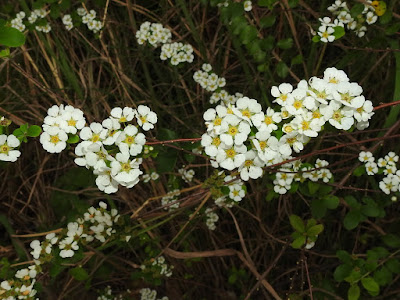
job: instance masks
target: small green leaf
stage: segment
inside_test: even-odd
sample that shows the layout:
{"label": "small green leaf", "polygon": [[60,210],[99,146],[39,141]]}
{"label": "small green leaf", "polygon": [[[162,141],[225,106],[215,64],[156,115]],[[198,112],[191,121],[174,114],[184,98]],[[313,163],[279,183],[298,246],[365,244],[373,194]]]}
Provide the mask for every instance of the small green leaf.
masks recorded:
{"label": "small green leaf", "polygon": [[342,262],[346,264],[351,265],[353,260],[352,257],[347,251],[343,250],[338,250],[336,253],[336,255]]}
{"label": "small green leaf", "polygon": [[274,25],[274,24],[276,20],[276,16],[273,14],[270,15],[265,17],[264,17],[260,19],[260,27],[263,28],[268,28]]}
{"label": "small green leaf", "polygon": [[277,46],[282,49],[290,49],[293,45],[293,40],[292,38],[288,38],[286,39],[280,40],[277,42]]}
{"label": "small green leaf", "polygon": [[278,1],[276,0],[258,0],[258,5],[261,7],[267,7],[271,10],[273,8],[273,4]]}
{"label": "small green leaf", "polygon": [[242,31],[241,30],[240,37],[242,44],[246,44],[245,45],[251,42],[255,39],[256,39],[258,33],[256,28],[250,25],[247,25]]}
{"label": "small green leaf", "polygon": [[396,235],[392,234],[388,234],[382,237],[382,241],[388,246],[394,248],[400,248],[400,237]]}
{"label": "small green leaf", "polygon": [[338,207],[339,203],[339,198],[337,196],[331,195],[327,195],[322,199],[325,206],[330,209],[336,209]]}
{"label": "small green leaf", "polygon": [[298,249],[302,247],[305,243],[306,241],[306,237],[304,236],[300,236],[302,237],[299,237],[293,241],[291,245],[294,249]]}
{"label": "small green leaf", "polygon": [[389,26],[385,29],[385,33],[388,35],[392,35],[396,33],[400,30],[400,22],[396,22],[398,23],[395,23]]}
{"label": "small green leaf", "polygon": [[305,231],[305,226],[303,221],[299,216],[295,215],[292,215],[289,217],[290,223],[295,230],[301,233],[304,233]]}
{"label": "small green leaf", "polygon": [[31,127],[30,125],[27,131],[27,135],[30,137],[35,137],[39,136],[42,130],[40,129],[42,128],[36,125],[32,125]]}
{"label": "small green leaf", "polygon": [[341,282],[350,274],[353,269],[354,268],[350,265],[346,264],[342,264],[337,267],[334,272],[334,279],[339,282]]}
{"label": "small green leaf", "polygon": [[344,27],[339,26],[335,26],[337,27],[334,27],[334,30],[333,35],[335,36],[335,40],[340,38],[345,35],[345,32]]}
{"label": "small green leaf", "polygon": [[51,5],[50,12],[49,14],[51,18],[55,19],[59,17],[60,15],[60,6],[56,3],[55,3]]}
{"label": "small green leaf", "polygon": [[291,65],[301,64],[303,61],[303,56],[299,54],[300,55],[298,55],[291,59]]}
{"label": "small green leaf", "polygon": [[287,65],[286,66],[285,62],[281,61],[277,64],[277,66],[276,70],[279,77],[284,78],[288,75],[289,71],[289,69]]}
{"label": "small green leaf", "polygon": [[379,286],[384,286],[392,282],[393,278],[392,273],[389,269],[384,266],[378,270],[375,271],[373,277]]}
{"label": "small green leaf", "polygon": [[314,218],[321,218],[325,216],[327,209],[323,200],[321,199],[313,199],[311,202],[311,212]]}
{"label": "small green leaf", "polygon": [[18,30],[12,27],[9,27],[4,26],[0,27],[0,45],[3,45],[9,47],[17,47],[22,46],[25,42],[25,37],[23,33],[22,33]]}
{"label": "small green leaf", "polygon": [[78,135],[76,134],[69,134],[68,140],[66,142],[71,144],[78,143],[80,139]]}
{"label": "small green leaf", "polygon": [[353,171],[353,175],[358,177],[362,175],[366,174],[366,172],[365,165],[361,165],[359,166]]}
{"label": "small green leaf", "polygon": [[11,49],[7,48],[0,51],[0,58],[7,57],[11,56],[10,55],[10,50]]}
{"label": "small green leaf", "polygon": [[318,225],[313,226],[307,230],[307,235],[310,236],[310,237],[319,235],[324,229],[324,226],[322,224],[318,224]]}
{"label": "small green leaf", "polygon": [[273,49],[274,48],[274,44],[275,40],[274,36],[270,35],[265,38],[261,40],[260,46],[262,50],[269,51]]}
{"label": "small green leaf", "polygon": [[400,274],[400,261],[398,259],[392,258],[385,263],[385,266],[392,272],[396,274]]}
{"label": "small green leaf", "polygon": [[320,186],[320,184],[310,181],[308,181],[308,188],[311,195],[314,195],[318,190]]}
{"label": "small green leaf", "polygon": [[299,1],[300,0],[289,0],[288,3],[290,8],[294,8],[298,5]]}
{"label": "small green leaf", "polygon": [[357,227],[361,220],[361,215],[360,211],[356,210],[351,210],[351,211],[347,213],[343,221],[344,226],[347,230],[351,230]]}
{"label": "small green leaf", "polygon": [[372,277],[364,277],[366,278],[361,278],[361,282],[364,288],[369,292],[375,293],[379,293],[380,288],[379,287],[379,286]]}
{"label": "small green leaf", "polygon": [[76,279],[76,280],[81,281],[87,280],[89,277],[89,275],[86,270],[81,267],[76,267],[69,270],[70,275]]}
{"label": "small green leaf", "polygon": [[350,287],[348,291],[348,300],[358,300],[360,295],[360,289],[358,285],[357,284],[350,286]]}
{"label": "small green leaf", "polygon": [[315,43],[319,42],[321,38],[320,37],[319,35],[315,35],[314,37],[313,35],[312,41]]}
{"label": "small green leaf", "polygon": [[353,6],[350,11],[351,16],[355,19],[363,12],[365,6],[363,5],[365,4],[358,3],[354,5]]}
{"label": "small green leaf", "polygon": [[19,137],[24,136],[24,134],[20,128],[18,128],[13,131],[13,135],[17,136],[15,137]]}

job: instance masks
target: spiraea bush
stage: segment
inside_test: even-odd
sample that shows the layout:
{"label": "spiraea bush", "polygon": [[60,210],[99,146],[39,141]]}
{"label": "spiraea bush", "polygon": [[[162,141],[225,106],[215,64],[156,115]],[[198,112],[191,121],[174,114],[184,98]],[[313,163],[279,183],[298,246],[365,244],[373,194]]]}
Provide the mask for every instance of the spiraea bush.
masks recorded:
{"label": "spiraea bush", "polygon": [[400,291],[400,212],[397,201],[400,194],[399,142],[400,82],[399,5],[398,1],[210,0],[193,1],[45,0],[32,1],[23,0],[0,3],[0,177],[0,254],[0,299],[344,299],[397,299]]}

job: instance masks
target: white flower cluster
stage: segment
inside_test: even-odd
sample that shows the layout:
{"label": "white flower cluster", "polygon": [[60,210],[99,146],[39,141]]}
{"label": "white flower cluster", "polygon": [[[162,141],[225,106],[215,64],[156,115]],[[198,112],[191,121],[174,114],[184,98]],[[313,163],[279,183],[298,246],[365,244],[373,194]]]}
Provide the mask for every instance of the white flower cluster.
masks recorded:
{"label": "white flower cluster", "polygon": [[12,27],[22,32],[24,31],[26,27],[23,22],[23,18],[24,19],[26,15],[25,12],[21,11],[18,13],[17,13],[15,18],[11,20],[11,27]]}
{"label": "white flower cluster", "polygon": [[0,161],[14,162],[18,159],[21,154],[20,150],[14,149],[20,146],[20,141],[13,135],[6,135],[2,134],[1,136],[0,134]]}
{"label": "white flower cluster", "polygon": [[179,189],[175,189],[175,190],[168,192],[166,196],[162,197],[161,202],[161,203],[165,210],[172,211],[173,211],[180,207],[179,206],[180,204],[178,200],[178,196],[180,195],[180,191]]}
{"label": "white flower cluster", "polygon": [[172,276],[172,272],[173,266],[168,266],[164,257],[165,256],[160,256],[158,257],[149,261],[151,262],[149,265],[147,261],[146,264],[143,264],[140,266],[141,270],[145,270],[145,269],[149,268],[154,271],[154,270],[159,274],[168,277]]}
{"label": "white flower cluster", "polygon": [[65,14],[62,19],[62,21],[66,29],[66,30],[70,31],[74,26],[73,25],[72,18],[70,14]]}
{"label": "white flower cluster", "polygon": [[[112,290],[110,286],[106,286],[106,288],[102,291],[100,296],[97,297],[97,300],[122,300],[126,299],[123,294],[113,295],[112,294]],[[128,288],[126,291],[127,294],[131,294],[131,292]]]}
{"label": "white flower cluster", "polygon": [[140,29],[136,33],[136,39],[140,45],[144,44],[147,42],[154,47],[156,47],[160,44],[170,43],[172,35],[170,30],[164,27],[159,23],[151,23],[147,21],[141,24]]}
{"label": "white flower cluster", "polygon": [[168,297],[166,296],[163,297],[158,299],[156,298],[157,296],[157,292],[156,290],[152,290],[148,288],[142,288],[140,291],[141,296],[140,300],[168,300]]}
{"label": "white flower cluster", "polygon": [[[252,1],[248,0],[247,0],[243,2],[244,10],[248,12],[252,10]],[[225,0],[222,2],[220,2],[216,5],[219,7],[227,7],[233,2],[229,0]]]}
{"label": "white flower cluster", "polygon": [[[23,275],[21,278],[17,277],[17,280],[5,280],[0,283],[0,295],[1,299],[10,300],[23,299],[27,299],[31,300],[35,299],[34,295],[35,296],[37,292],[33,287],[36,281],[37,280],[33,279],[36,275],[35,271],[29,273],[29,272],[24,275],[20,273],[21,277]],[[33,277],[29,276],[32,275]]]}
{"label": "white flower cluster", "polygon": [[42,269],[41,265],[50,261],[54,257],[54,253],[59,251],[59,256],[63,258],[72,257],[75,251],[79,249],[78,243],[83,240],[87,243],[91,242],[96,239],[104,243],[106,238],[110,238],[112,234],[116,232],[113,228],[114,223],[121,217],[116,209],[107,210],[107,205],[103,202],[99,203],[100,208],[90,207],[83,217],[76,220],[76,222],[70,222],[64,230],[58,236],[54,233],[47,234],[44,241],[34,240],[30,243],[30,247],[33,249],[30,253],[34,259],[34,264],[26,268],[18,270],[15,275],[15,279],[1,282],[0,287],[0,293],[1,299],[31,299],[37,293],[33,288],[37,274],[41,273]]}
{"label": "white flower cluster", "polygon": [[180,42],[177,42],[173,43],[166,43],[162,45],[161,50],[160,59],[163,60],[167,60],[169,59],[171,64],[173,65],[177,65],[181,63],[186,62],[192,63],[194,59],[193,51],[193,47],[189,44],[184,44]]}
{"label": "white flower cluster", "polygon": [[[321,37],[321,41],[326,43],[329,42],[333,42],[335,39],[334,32],[334,28],[338,26],[345,27],[349,30],[355,31],[358,37],[363,37],[367,29],[365,23],[370,25],[376,22],[378,17],[375,12],[375,8],[370,5],[364,4],[364,9],[360,15],[355,18],[352,17],[345,1],[336,0],[335,3],[328,7],[329,11],[337,17],[333,21],[330,17],[319,18],[320,26],[317,34]],[[365,1],[369,4],[373,1]]]}
{"label": "white flower cluster", "polygon": [[314,182],[321,180],[326,183],[332,178],[332,174],[328,168],[326,167],[330,164],[325,160],[317,159],[314,168],[305,166],[303,168],[300,160],[295,161],[282,165],[276,174],[276,178],[273,182],[274,186],[274,191],[279,194],[285,194],[291,187],[292,183],[297,182],[303,182],[307,179]]}
{"label": "white flower cluster", "polygon": [[400,169],[399,171],[396,164],[399,160],[399,156],[394,152],[390,152],[385,156],[380,158],[376,161],[372,153],[367,151],[362,151],[359,155],[359,160],[364,163],[367,174],[371,176],[382,172],[386,176],[379,182],[379,186],[382,191],[386,194],[390,194],[392,192],[400,192]]}
{"label": "white flower cluster", "polygon": [[[52,153],[58,153],[65,149],[69,134],[74,136],[80,129],[79,136],[82,140],[75,149],[76,158],[75,163],[80,166],[93,169],[93,173],[97,175],[96,184],[100,190],[108,194],[115,193],[120,185],[130,188],[139,183],[139,177],[143,172],[139,169],[142,159],[136,157],[143,152],[143,147],[146,141],[145,135],[138,130],[139,126],[145,131],[153,129],[158,117],[148,106],[139,105],[136,110],[129,107],[122,108],[118,107],[112,109],[111,116],[100,123],[94,122],[84,128],[86,122],[82,111],[71,106],[54,106],[48,110],[48,116],[44,118],[43,131],[40,140],[45,150]],[[137,126],[128,123],[134,119],[136,120]]]}
{"label": "white flower cluster", "polygon": [[83,114],[81,110],[69,105],[66,106],[62,105],[58,106],[54,105],[47,110],[47,115],[44,119],[42,127],[43,128],[43,132],[40,137],[40,141],[42,145],[45,150],[51,153],[59,153],[66,148],[68,138],[68,134],[76,134],[78,130],[82,129],[85,125],[86,121]]}
{"label": "white flower cluster", "polygon": [[[271,94],[277,99],[273,101],[281,106],[280,112],[270,108],[264,113],[261,106],[256,100],[245,97],[238,99],[235,105],[219,105],[215,108],[208,109],[203,116],[208,131],[202,136],[201,144],[205,149],[205,153],[212,158],[211,163],[213,167],[219,167],[229,170],[238,169],[242,180],[257,179],[263,175],[263,167],[279,163],[291,158],[292,152],[300,153],[311,137],[317,137],[326,122],[339,129],[348,130],[356,123],[357,129],[363,129],[369,126],[368,121],[374,113],[371,101],[367,100],[361,94],[363,89],[356,83],[350,82],[345,72],[334,68],[329,68],[325,70],[323,79],[312,77],[308,82],[304,80],[300,81],[295,89],[287,83],[272,87]],[[283,131],[283,136],[279,138],[275,135],[279,128]]]}
{"label": "white flower cluster", "polygon": [[[77,9],[77,13],[82,19],[82,23],[87,25],[88,29],[92,31],[93,33],[97,33],[103,28],[103,24],[100,20],[96,20],[96,15],[97,15],[96,11],[92,10],[88,12],[85,8],[81,7]],[[68,26],[64,23],[66,27]],[[69,29],[67,28],[67,30],[71,30]]]}
{"label": "white flower cluster", "polygon": [[193,169],[188,169],[190,170],[185,169],[185,166],[182,166],[182,168],[178,170],[178,172],[182,177],[183,180],[187,183],[192,182],[193,178],[194,178],[195,172]]}
{"label": "white flower cluster", "polygon": [[243,94],[237,93],[234,95],[230,95],[226,90],[222,89],[226,84],[225,78],[219,76],[212,72],[212,68],[210,64],[202,64],[202,70],[195,71],[193,78],[195,82],[199,83],[202,88],[213,93],[210,98],[209,102],[212,104],[216,103],[221,100],[225,105],[234,104],[239,98],[243,97]]}
{"label": "white flower cluster", "polygon": [[149,174],[144,174],[142,177],[142,179],[144,183],[148,183],[151,180],[155,181],[156,180],[159,178],[159,174],[155,172],[153,172]]}
{"label": "white flower cluster", "polygon": [[205,210],[206,220],[206,224],[209,230],[215,230],[216,228],[215,222],[216,223],[219,219],[219,217],[215,212],[214,213],[212,208],[208,208]]}
{"label": "white flower cluster", "polygon": [[[220,197],[216,199],[215,200],[215,204],[219,207],[226,207],[231,208],[234,204],[239,202],[244,198],[246,191],[244,182],[239,178],[234,177],[230,175],[224,177],[224,186],[227,186],[229,190],[227,191],[226,195]],[[219,173],[221,174],[224,172],[222,171]]]}

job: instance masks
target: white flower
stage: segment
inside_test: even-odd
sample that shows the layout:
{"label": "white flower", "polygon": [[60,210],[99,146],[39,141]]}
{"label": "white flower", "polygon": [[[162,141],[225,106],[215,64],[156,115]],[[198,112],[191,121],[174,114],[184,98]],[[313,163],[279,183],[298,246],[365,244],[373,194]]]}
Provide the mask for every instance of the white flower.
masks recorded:
{"label": "white flower", "polygon": [[208,156],[213,157],[217,156],[219,145],[220,147],[221,141],[219,136],[212,136],[206,133],[202,135],[201,145],[205,148],[205,152]]}
{"label": "white flower", "polygon": [[86,10],[84,9],[86,8],[80,7],[77,9],[77,13],[79,16],[83,16],[87,14]]}
{"label": "white flower", "polygon": [[265,162],[267,162],[272,159],[279,155],[279,151],[278,146],[279,146],[279,142],[276,137],[272,136],[268,134],[260,134],[260,132],[256,134],[256,139],[252,139],[254,146],[257,151],[259,158]]}
{"label": "white flower", "polygon": [[374,162],[375,159],[372,153],[368,151],[361,151],[359,154],[359,160],[364,163],[370,162]]}
{"label": "white flower", "polygon": [[321,127],[324,123],[319,119],[312,118],[312,114],[313,113],[309,112],[308,113],[295,116],[291,123],[295,124],[296,127],[298,132],[305,135],[309,137],[317,137],[319,132],[321,131]]}
{"label": "white flower", "polygon": [[292,115],[300,115],[305,113],[306,111],[306,105],[305,100],[307,91],[303,89],[297,88],[291,93],[292,97],[286,101],[284,105],[288,112]]}
{"label": "white flower", "polygon": [[107,129],[103,128],[103,127],[100,123],[94,122],[92,123],[91,123],[89,127],[83,127],[80,133],[80,138],[85,141],[90,141],[91,143],[95,143],[101,145],[102,145],[102,141],[106,138],[107,134]]}
{"label": "white flower", "polygon": [[280,87],[273,86],[271,89],[271,93],[276,99],[272,102],[275,102],[282,106],[286,105],[286,101],[289,100],[291,100],[292,96],[290,93],[293,91],[293,87],[291,84],[285,83],[283,83],[278,86]]}
{"label": "white flower", "polygon": [[218,105],[215,109],[211,108],[206,111],[203,115],[204,120],[206,121],[205,123],[207,127],[207,131],[209,132],[213,132],[217,134],[219,134],[223,118],[227,115],[227,109],[226,107],[222,105]]}
{"label": "white flower", "polygon": [[22,153],[18,150],[13,149],[17,147],[20,145],[20,141],[13,135],[9,135],[9,136],[3,134],[1,135],[0,136],[0,160],[3,161],[15,162],[21,154]]}
{"label": "white flower", "polygon": [[357,83],[351,82],[353,83],[347,82],[341,82],[336,86],[336,90],[333,91],[333,95],[334,99],[335,100],[347,106],[354,108],[358,108],[362,106],[365,101],[365,100],[364,96],[361,96],[362,90],[363,92],[361,85],[360,87]]}
{"label": "white flower", "polygon": [[346,108],[341,109],[341,104],[335,101],[331,101],[329,104],[333,111],[332,117],[328,120],[330,124],[338,129],[349,130],[354,123],[353,112],[350,108],[346,109]]}
{"label": "white flower", "polygon": [[232,146],[234,144],[238,146],[242,145],[246,141],[249,134],[251,130],[249,123],[246,121],[241,119],[234,115],[226,115],[222,121],[220,132],[220,137],[222,142],[228,146]]}
{"label": "white flower", "polygon": [[255,115],[261,112],[262,108],[260,104],[255,99],[251,99],[247,97],[239,98],[236,102],[236,106],[234,106],[232,110],[237,117],[246,120],[251,126],[254,115]]}
{"label": "white flower", "polygon": [[244,10],[247,11],[247,12],[252,10],[252,2],[250,1],[245,1],[244,4]]}
{"label": "white flower", "polygon": [[124,109],[123,109],[119,107],[116,107],[111,110],[111,116],[119,120],[120,123],[128,122],[132,120],[134,120],[133,119],[135,115],[135,110],[134,110],[130,107],[124,107]]}
{"label": "white flower", "polygon": [[204,63],[202,66],[202,70],[206,72],[208,72],[212,71],[212,66],[210,64]]}
{"label": "white flower", "polygon": [[129,153],[117,153],[115,161],[111,162],[111,174],[113,178],[121,184],[130,188],[135,185],[139,182],[139,177],[143,172],[139,170],[139,166],[141,163],[141,159],[136,159],[130,160]]}
{"label": "white flower", "polygon": [[[311,139],[309,137],[303,134],[299,134],[298,132],[291,132],[293,133],[285,134],[279,141],[279,147],[281,154],[287,157],[291,155],[291,151],[288,151],[289,150],[285,148],[286,145],[290,146],[296,153],[298,153],[304,149],[304,145]],[[288,152],[283,152],[284,148],[285,150]]]}
{"label": "white flower", "polygon": [[386,160],[388,165],[395,165],[399,160],[399,156],[397,155],[393,152],[389,152],[384,158]]}
{"label": "white flower", "polygon": [[341,11],[338,16],[338,20],[344,24],[347,24],[353,21],[354,19],[352,18],[350,13],[346,11]]}
{"label": "white flower", "polygon": [[66,148],[66,141],[68,140],[68,136],[66,132],[57,127],[49,127],[46,131],[42,132],[42,133],[40,137],[40,142],[45,150],[51,153],[59,153]]}
{"label": "white flower", "polygon": [[59,254],[62,258],[70,257],[74,256],[74,249],[75,251],[79,249],[79,247],[76,241],[74,241],[74,238],[70,236],[69,236],[64,239],[60,241],[59,246],[60,249],[62,249]]}
{"label": "white flower", "polygon": [[318,177],[319,178],[320,178],[324,181],[322,182],[328,183],[331,178],[332,178],[332,174],[329,169],[321,169],[317,171]]}
{"label": "white flower", "polygon": [[65,126],[61,128],[67,133],[77,134],[77,130],[78,130],[82,129],[85,125],[86,121],[83,113],[80,109],[67,105],[62,113],[61,118],[66,121],[66,125]]}
{"label": "white flower", "polygon": [[111,168],[107,167],[102,167],[102,168],[94,170],[94,174],[98,176],[97,177],[95,181],[97,186],[99,189],[107,194],[111,194],[117,192],[118,190],[118,182],[111,177]]}
{"label": "white flower", "polygon": [[362,105],[355,109],[354,114],[354,118],[359,122],[365,122],[367,121],[374,115],[372,103],[371,101],[367,100],[366,101],[364,97],[362,97],[363,102]]}
{"label": "white flower", "polygon": [[244,163],[240,166],[238,168],[242,180],[247,181],[250,179],[248,178],[256,179],[261,177],[263,173],[262,167],[265,165],[263,161],[258,157],[255,151],[251,150],[248,150],[245,155],[245,159]]}
{"label": "white flower", "polygon": [[331,34],[335,33],[334,32],[334,30],[332,27],[328,27],[324,25],[319,27],[318,35],[321,37],[321,41],[326,43],[328,42],[332,42],[335,40],[335,36]]}
{"label": "white flower", "polygon": [[147,131],[154,128],[154,124],[158,123],[157,122],[157,116],[155,112],[151,111],[149,107],[143,105],[139,105],[137,109],[137,116],[136,116],[138,124],[143,128],[143,130]]}
{"label": "white flower", "polygon": [[281,122],[282,118],[279,112],[275,112],[272,108],[269,107],[264,115],[264,113],[259,113],[253,116],[252,120],[255,127],[260,131],[267,131],[270,133],[278,129],[278,127],[276,124]]}
{"label": "white flower", "polygon": [[72,24],[72,18],[70,14],[67,14],[63,16],[62,21],[64,25]]}
{"label": "white flower", "polygon": [[116,141],[117,146],[118,145],[121,152],[129,152],[131,156],[136,156],[141,153],[143,149],[143,145],[144,145],[146,141],[145,137],[143,133],[138,133],[138,129],[134,126],[132,125],[128,125],[120,135]]}
{"label": "white flower", "polygon": [[336,69],[337,68],[332,67],[331,68],[327,68],[324,72],[324,76],[323,78],[326,82],[331,84],[335,84],[335,85],[341,82],[348,82],[349,80],[349,79],[344,71]]}
{"label": "white flower", "polygon": [[378,17],[377,15],[370,11],[369,11],[366,16],[366,21],[369,25],[373,24],[377,21]]}
{"label": "white flower", "polygon": [[230,198],[236,202],[237,202],[241,201],[244,197],[245,196],[245,192],[243,189],[241,184],[231,184],[233,185],[229,185],[229,191],[230,189],[229,196]]}
{"label": "white flower", "polygon": [[247,149],[245,145],[241,145],[239,146],[235,145],[233,147],[225,149],[219,148],[216,156],[216,160],[222,168],[224,168],[228,170],[233,170],[233,169],[238,167],[243,164],[245,160],[245,156],[244,153],[246,153]]}

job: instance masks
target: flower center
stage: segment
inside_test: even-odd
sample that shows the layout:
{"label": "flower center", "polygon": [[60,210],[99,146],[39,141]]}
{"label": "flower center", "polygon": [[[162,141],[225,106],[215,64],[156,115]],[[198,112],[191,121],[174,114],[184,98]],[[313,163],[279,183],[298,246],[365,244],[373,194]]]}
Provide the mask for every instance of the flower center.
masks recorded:
{"label": "flower center", "polygon": [[296,141],[297,140],[296,137],[291,137],[293,138],[289,138],[286,140],[289,145],[293,145]]}
{"label": "flower center", "polygon": [[218,147],[221,143],[220,138],[219,137],[215,137],[214,139],[213,137],[212,145],[214,145]]}
{"label": "flower center", "polygon": [[231,148],[232,149],[229,149],[225,151],[228,158],[234,158],[236,154],[235,150]]}
{"label": "flower center", "polygon": [[251,117],[251,114],[249,110],[243,110],[242,113],[243,116],[249,118]]}
{"label": "flower center", "polygon": [[289,112],[287,111],[282,111],[281,113],[283,118],[287,118],[289,116]]}
{"label": "flower center", "polygon": [[356,109],[357,112],[361,114],[363,111],[363,107],[360,107]]}
{"label": "flower center", "polygon": [[312,117],[315,119],[317,119],[321,118],[321,113],[319,111],[315,111],[312,113]]}
{"label": "flower center", "polygon": [[354,97],[352,97],[347,93],[343,93],[345,94],[341,94],[341,98],[342,100],[347,102],[350,103],[353,98]]}
{"label": "flower center", "polygon": [[235,126],[230,126],[228,131],[231,136],[235,136],[238,132],[238,128]]}
{"label": "flower center", "polygon": [[140,119],[143,124],[147,122],[147,120],[145,116],[140,116]]}
{"label": "flower center", "polygon": [[322,32],[322,37],[324,38],[328,38],[329,36],[328,32],[326,30],[323,34]]}
{"label": "flower center", "polygon": [[50,137],[50,142],[54,144],[57,144],[60,140],[58,136],[59,135],[55,135]]}
{"label": "flower center", "polygon": [[301,123],[302,129],[303,130],[308,130],[310,128],[309,123],[308,121],[304,121]]}
{"label": "flower center", "polygon": [[339,112],[341,111],[335,111],[332,117],[333,117],[334,120],[339,121],[341,120],[342,116],[343,115]]}
{"label": "flower center", "polygon": [[76,125],[76,120],[75,120],[71,118],[71,119],[67,121],[69,127],[70,126],[75,127]]}
{"label": "flower center", "polygon": [[124,142],[128,144],[129,145],[133,144],[134,142],[134,138],[131,136],[127,136]]}
{"label": "flower center", "polygon": [[218,117],[214,120],[213,124],[216,126],[221,125],[222,119],[219,117]]}
{"label": "flower center", "polygon": [[91,139],[92,142],[95,143],[100,140],[100,136],[98,134],[94,134]]}
{"label": "flower center", "polygon": [[122,116],[119,120],[119,122],[123,123],[121,122],[127,122],[127,120],[125,116]]}
{"label": "flower center", "polygon": [[264,120],[265,124],[269,125],[273,123],[272,117],[268,116],[266,116]]}
{"label": "flower center", "polygon": [[259,143],[261,150],[264,150],[266,148],[267,144],[267,142],[265,141],[260,141]]}
{"label": "flower center", "polygon": [[286,94],[282,94],[280,97],[280,98],[282,101],[286,101],[287,99],[287,95]]}
{"label": "flower center", "polygon": [[126,172],[129,172],[131,168],[130,163],[128,162],[126,163],[121,164],[121,169]]}
{"label": "flower center", "polygon": [[11,149],[8,145],[4,144],[5,145],[0,146],[0,153],[8,154],[9,150]]}
{"label": "flower center", "polygon": [[338,80],[337,79],[333,77],[334,78],[330,78],[329,83],[332,83],[337,84],[338,82]]}
{"label": "flower center", "polygon": [[296,100],[293,105],[296,109],[300,109],[303,105],[302,106],[302,101],[300,100]]}
{"label": "flower center", "polygon": [[246,160],[244,164],[246,167],[249,167],[253,165],[253,160]]}
{"label": "flower center", "polygon": [[286,133],[289,133],[293,131],[293,127],[289,125],[285,127],[284,130]]}

